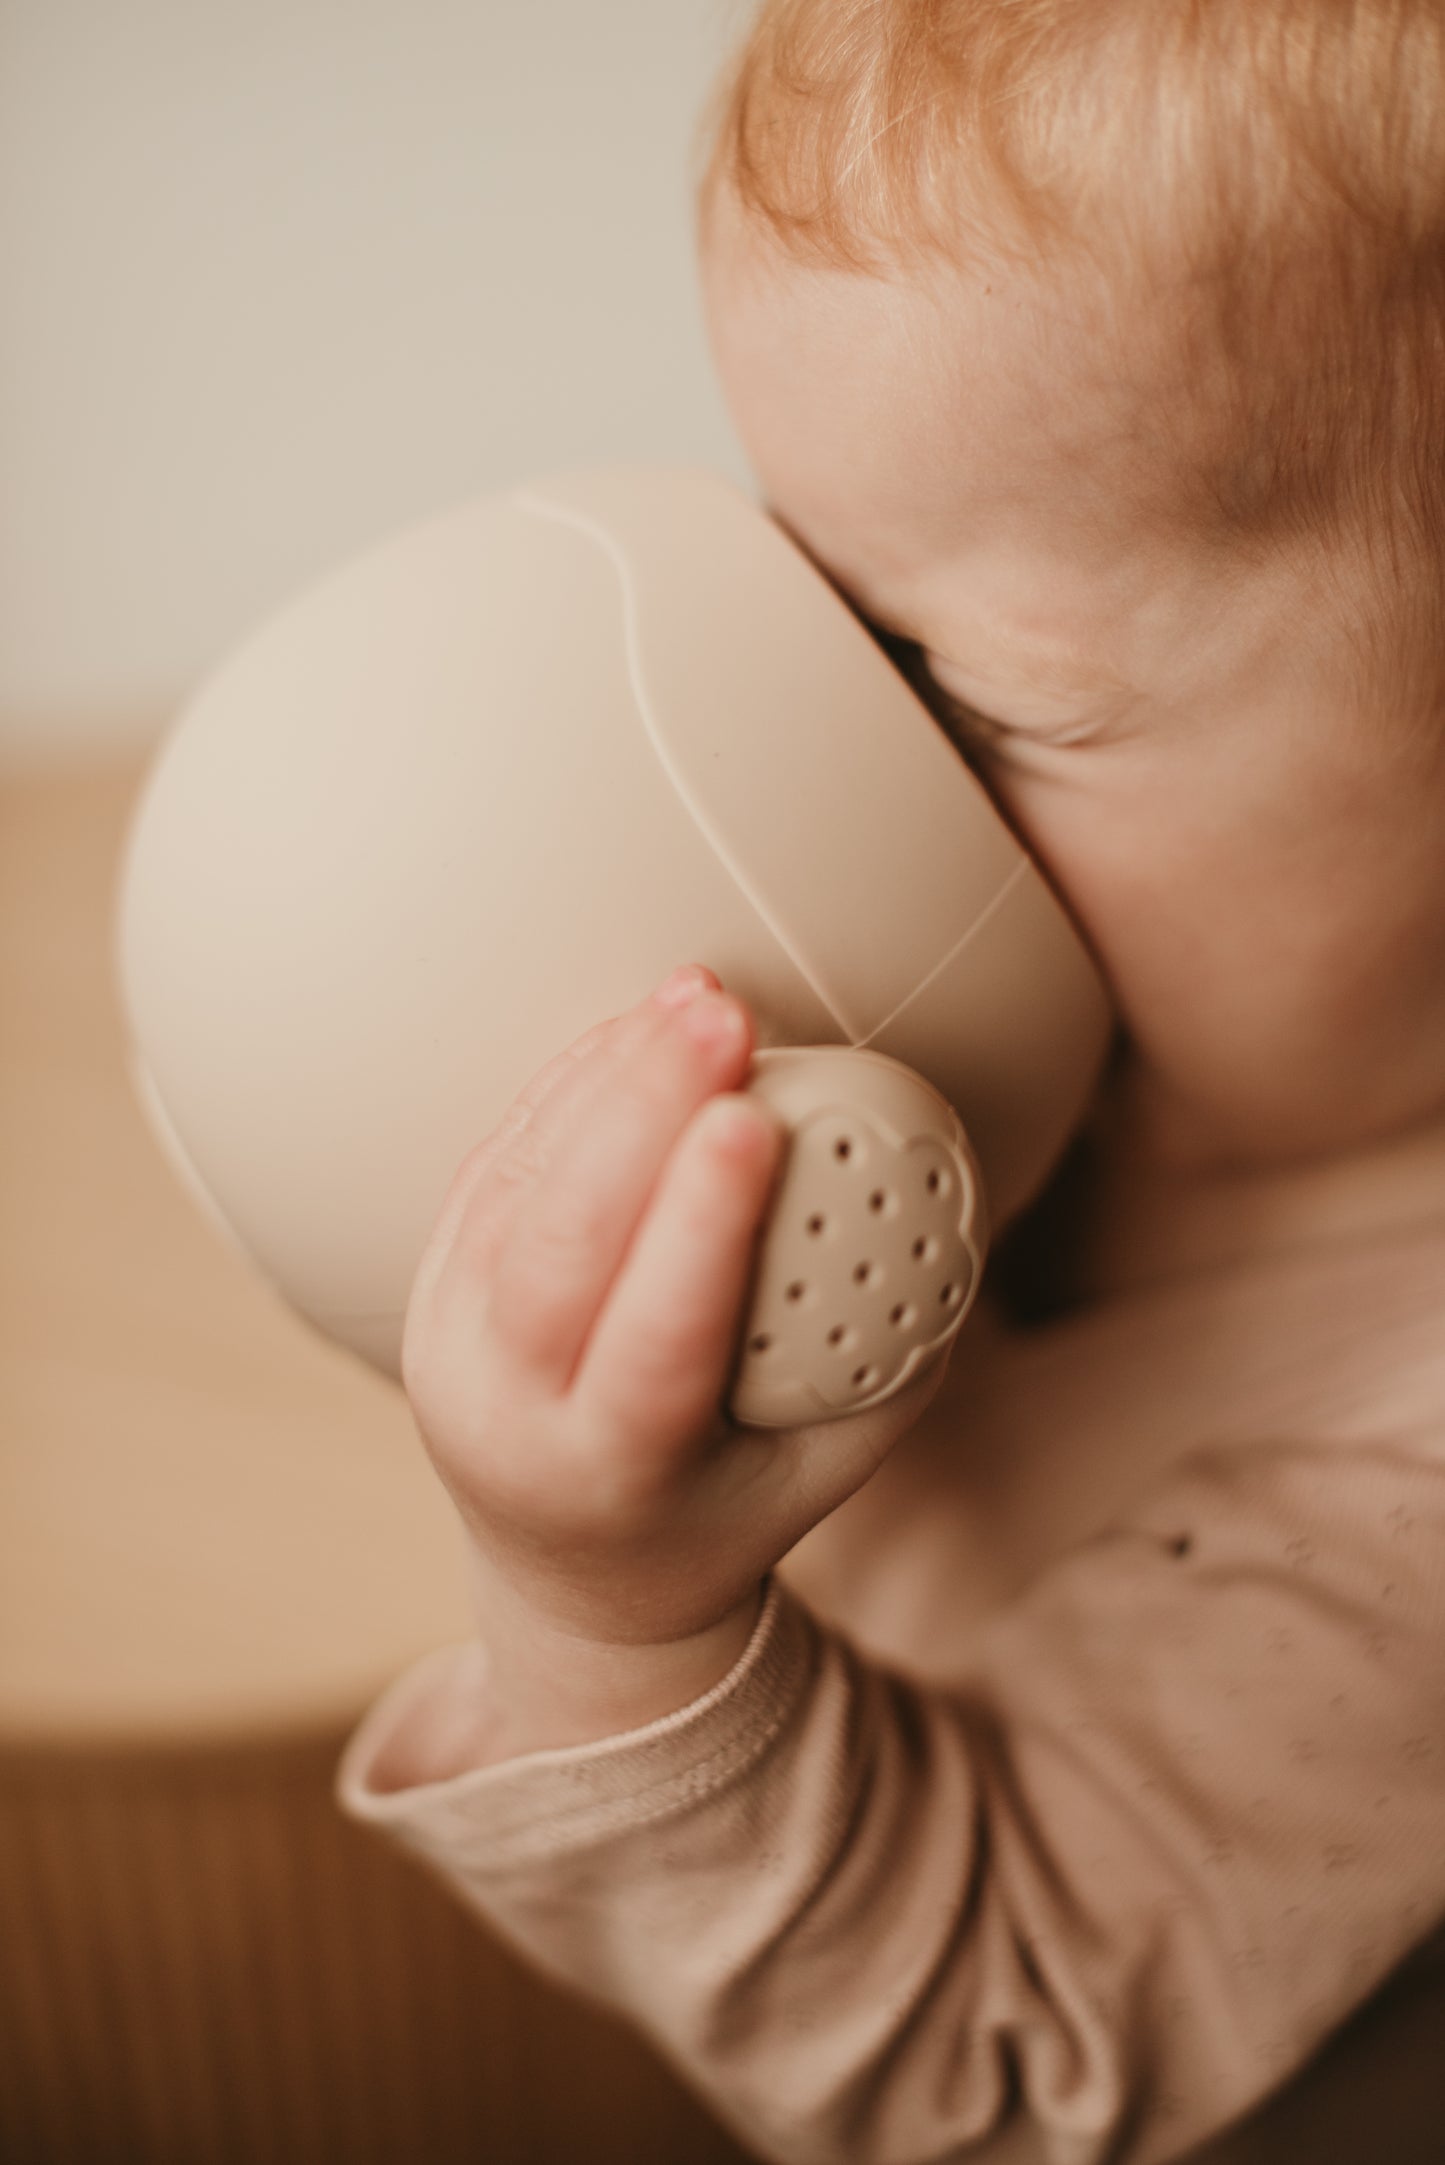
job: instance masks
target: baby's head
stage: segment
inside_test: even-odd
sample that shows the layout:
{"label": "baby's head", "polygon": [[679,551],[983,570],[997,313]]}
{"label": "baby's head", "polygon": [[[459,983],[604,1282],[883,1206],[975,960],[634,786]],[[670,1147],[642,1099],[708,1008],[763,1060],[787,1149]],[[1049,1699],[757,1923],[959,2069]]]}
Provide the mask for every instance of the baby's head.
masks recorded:
{"label": "baby's head", "polygon": [[1445,1108],[1445,17],[1432,0],[970,0],[766,0],[712,118],[701,218],[704,289],[715,351],[734,416],[770,505],[895,650],[1067,895],[1109,972],[1131,1038],[1129,1097],[1153,1148],[1184,1159],[1248,1160],[1332,1151]]}

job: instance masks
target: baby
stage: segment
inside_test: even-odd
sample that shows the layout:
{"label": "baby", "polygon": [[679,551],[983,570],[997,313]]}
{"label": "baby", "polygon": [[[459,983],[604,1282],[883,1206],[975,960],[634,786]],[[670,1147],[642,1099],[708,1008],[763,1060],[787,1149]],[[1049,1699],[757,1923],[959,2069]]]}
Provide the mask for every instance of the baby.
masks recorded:
{"label": "baby", "polygon": [[788,1436],[734,1429],[717,1411],[781,1141],[742,1088],[752,1045],[748,1012],[697,964],[560,1055],[459,1170],[412,1288],[404,1377],[420,1431],[472,1537],[481,1634],[400,1680],[348,1750],[343,1801],[420,1852],[542,1968],[630,2014],[761,2157],[857,2165],[979,2159],[1439,2158],[1445,2116],[1445,804],[1445,14],[1421,0],[769,0],[714,112],[701,222],[706,310],[731,408],[772,510],[892,650],[1052,877],[1109,976],[1122,1025],[1118,1055],[1073,1165],[1015,1242],[1009,1293],[975,1315],[949,1362],[884,1409]]}

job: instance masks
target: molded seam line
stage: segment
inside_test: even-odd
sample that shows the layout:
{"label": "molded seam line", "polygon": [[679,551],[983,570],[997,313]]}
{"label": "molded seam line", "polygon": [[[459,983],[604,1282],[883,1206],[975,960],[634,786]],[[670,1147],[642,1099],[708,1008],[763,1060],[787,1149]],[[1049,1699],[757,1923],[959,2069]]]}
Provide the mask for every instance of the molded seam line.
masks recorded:
{"label": "molded seam line", "polygon": [[894,1009],[866,1038],[857,1041],[854,1049],[866,1049],[893,1024],[899,1015],[917,1000],[991,920],[1026,873],[1033,869],[1031,858],[1021,852],[1018,862],[981,913],[940,960]]}
{"label": "molded seam line", "polygon": [[653,749],[675,792],[752,908],[795,966],[826,1011],[846,1030],[845,1024],[800,955],[773,918],[678,773],[657,723],[643,673],[635,589],[627,562],[611,536],[582,513],[521,490],[513,498],[524,509],[575,530],[601,549],[613,567],[622,591],[626,662],[633,694]]}
{"label": "molded seam line", "polygon": [[853,1049],[866,1049],[917,998],[991,918],[1031,863],[1025,852],[981,913],[922,980],[913,986],[890,1014],[861,1039],[838,1011],[838,1003],[818,984],[812,970],[770,913],[677,771],[657,723],[643,671],[635,588],[627,561],[611,536],[583,513],[522,488],[511,495],[518,507],[572,529],[601,549],[613,567],[622,590],[625,654],[631,687],[654,751],[678,796],[750,905],[825,1009],[846,1033]]}

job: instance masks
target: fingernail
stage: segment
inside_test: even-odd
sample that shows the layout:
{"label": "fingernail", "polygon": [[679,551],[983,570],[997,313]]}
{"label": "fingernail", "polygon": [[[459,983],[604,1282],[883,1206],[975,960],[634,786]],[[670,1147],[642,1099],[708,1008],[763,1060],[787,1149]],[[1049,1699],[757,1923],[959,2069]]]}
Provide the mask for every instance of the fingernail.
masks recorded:
{"label": "fingernail", "polygon": [[653,996],[657,1004],[669,1008],[679,1008],[687,1005],[706,989],[706,981],[699,967],[693,963],[678,968],[662,983]]}
{"label": "fingernail", "polygon": [[728,1049],[741,1040],[745,1028],[742,1012],[735,1004],[720,997],[701,1002],[689,1012],[684,1026],[695,1041],[713,1050]]}

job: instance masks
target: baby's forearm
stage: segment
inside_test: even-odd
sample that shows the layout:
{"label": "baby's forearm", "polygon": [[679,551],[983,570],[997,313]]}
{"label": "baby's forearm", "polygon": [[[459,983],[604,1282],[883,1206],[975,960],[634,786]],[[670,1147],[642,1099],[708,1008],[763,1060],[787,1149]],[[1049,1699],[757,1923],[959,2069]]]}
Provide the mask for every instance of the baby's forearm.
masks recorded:
{"label": "baby's forearm", "polygon": [[405,1795],[396,1740],[433,1687],[415,1676],[369,1717],[342,1770],[346,1805],[428,1857],[539,1966],[631,2015],[763,2157],[844,2165],[1045,2148],[1160,2165],[1257,2107],[1440,1922],[1439,1647],[1445,1631],[1445,1460],[1427,1450],[1252,1443],[1198,1452],[997,1616],[948,1691],[866,1663],[843,1635],[822,1630],[776,1577],[758,1632],[722,1688],[671,1721],[583,1752],[535,1752],[443,1790]]}

